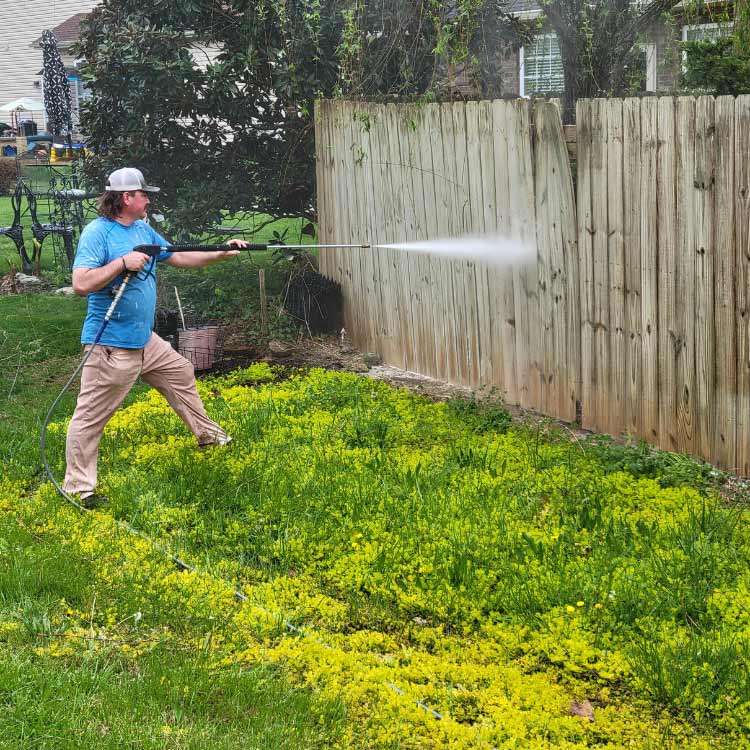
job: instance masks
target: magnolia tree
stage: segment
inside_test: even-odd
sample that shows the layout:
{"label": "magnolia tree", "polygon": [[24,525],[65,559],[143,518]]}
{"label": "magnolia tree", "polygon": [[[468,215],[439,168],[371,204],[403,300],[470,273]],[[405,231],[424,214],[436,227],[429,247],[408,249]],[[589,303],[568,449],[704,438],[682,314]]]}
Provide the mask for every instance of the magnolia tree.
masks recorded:
{"label": "magnolia tree", "polygon": [[139,0],[110,0],[95,9],[83,25],[78,54],[86,60],[83,74],[91,95],[82,108],[81,127],[91,148],[85,171],[93,184],[102,184],[106,172],[125,163],[144,168],[150,181],[162,187],[159,199],[174,232],[191,231],[219,222],[223,211],[254,210],[272,215],[314,218],[314,99],[339,95],[362,98],[431,96],[436,93],[453,63],[469,62],[482,70],[482,49],[490,33],[499,40],[518,38],[523,26],[508,15],[500,0],[367,0],[164,0],[147,4]]}
{"label": "magnolia tree", "polygon": [[638,43],[650,26],[677,4],[678,0],[656,0],[635,3],[629,0],[540,0],[548,22],[558,37],[564,74],[564,116],[567,123],[575,120],[575,104],[577,99],[606,96],[622,96],[632,92],[641,67]]}

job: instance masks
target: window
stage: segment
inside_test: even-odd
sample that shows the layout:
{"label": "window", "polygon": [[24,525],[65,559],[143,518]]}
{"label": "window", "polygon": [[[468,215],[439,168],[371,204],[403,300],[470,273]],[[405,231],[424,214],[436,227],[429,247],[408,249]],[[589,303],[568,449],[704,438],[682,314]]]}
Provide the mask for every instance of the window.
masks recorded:
{"label": "window", "polygon": [[733,22],[727,22],[725,23],[712,23],[689,25],[683,26],[682,31],[682,40],[690,42],[713,40],[731,35],[733,28]]}
{"label": "window", "polygon": [[[687,42],[710,41],[731,35],[733,28],[733,21],[723,23],[712,23],[689,25],[683,26],[682,31],[682,38],[683,42]],[[683,74],[686,70],[686,64],[687,54],[683,49],[682,56],[682,66]]]}
{"label": "window", "polygon": [[68,75],[68,81],[71,97],[71,106],[74,129],[77,129],[80,115],[80,107],[83,102],[90,98],[90,92],[81,78],[72,75]]}
{"label": "window", "polygon": [[564,77],[560,51],[556,33],[546,33],[537,35],[531,45],[522,47],[520,53],[520,96],[528,96],[539,93],[560,92],[564,90]]}
{"label": "window", "polygon": [[509,10],[509,13],[522,17],[535,17],[541,15],[542,9],[538,0],[512,0]]}

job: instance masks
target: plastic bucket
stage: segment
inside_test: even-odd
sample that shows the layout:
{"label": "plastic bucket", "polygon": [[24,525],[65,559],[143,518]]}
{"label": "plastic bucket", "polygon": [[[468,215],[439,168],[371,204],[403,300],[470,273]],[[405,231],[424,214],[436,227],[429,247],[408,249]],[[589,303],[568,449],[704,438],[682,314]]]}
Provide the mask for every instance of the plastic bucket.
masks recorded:
{"label": "plastic bucket", "polygon": [[214,359],[217,347],[219,327],[214,325],[190,328],[178,332],[178,352],[192,363],[196,371],[212,369],[214,363]]}

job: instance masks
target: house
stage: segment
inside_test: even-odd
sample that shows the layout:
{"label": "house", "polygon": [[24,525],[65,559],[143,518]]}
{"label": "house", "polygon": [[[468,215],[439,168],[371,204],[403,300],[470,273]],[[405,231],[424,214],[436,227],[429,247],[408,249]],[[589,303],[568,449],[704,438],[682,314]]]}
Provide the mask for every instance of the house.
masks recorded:
{"label": "house", "polygon": [[[77,26],[81,18],[98,4],[98,0],[56,0],[52,3],[17,3],[6,1],[0,2],[0,56],[4,64],[0,68],[0,106],[23,97],[41,101],[42,96],[40,71],[42,67],[42,51],[37,41],[45,29],[62,30],[70,39],[67,44],[68,48],[73,36],[77,36]],[[42,129],[45,124],[45,113],[41,111],[26,112],[23,116],[35,120]],[[64,63],[72,69],[73,59],[68,50],[67,55],[62,42],[58,36]]]}
{"label": "house", "polygon": [[[731,22],[719,21],[727,15],[728,2],[712,2],[708,0],[703,16],[698,20],[686,18],[681,12],[682,2],[676,5],[673,12],[674,23],[667,23],[663,18],[653,22],[645,34],[641,44],[643,64],[641,91],[646,92],[672,93],[679,85],[681,53],[679,48],[680,42],[714,38],[728,32],[731,28]],[[520,48],[507,55],[502,65],[503,89],[506,94],[525,96],[559,94],[563,89],[563,72],[560,52],[555,33],[542,25],[531,44]],[[543,16],[540,3],[533,0],[512,0],[509,11],[522,18],[535,19]]]}

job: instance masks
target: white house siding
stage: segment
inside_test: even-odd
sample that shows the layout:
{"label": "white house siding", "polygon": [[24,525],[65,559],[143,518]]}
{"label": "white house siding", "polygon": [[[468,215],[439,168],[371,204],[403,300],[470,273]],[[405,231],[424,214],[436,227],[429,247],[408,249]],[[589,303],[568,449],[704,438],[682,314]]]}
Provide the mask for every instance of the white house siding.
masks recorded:
{"label": "white house siding", "polygon": [[[42,52],[40,48],[32,46],[44,30],[53,28],[77,13],[88,12],[100,3],[96,0],[48,0],[44,3],[37,0],[0,0],[0,106],[20,97],[29,97],[42,101],[42,90],[34,83],[39,81],[39,74],[42,64]],[[44,117],[43,112],[34,113],[34,119],[43,123]]]}

